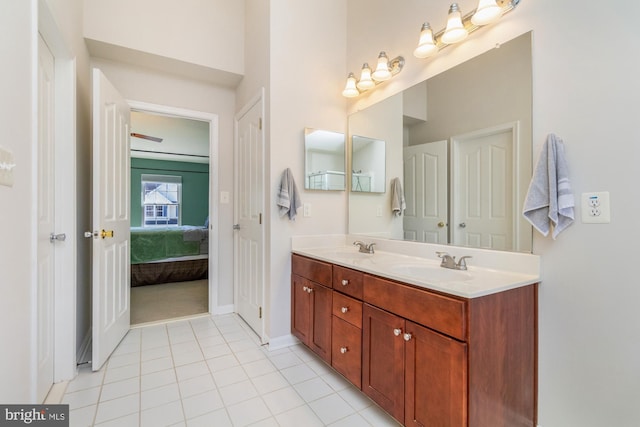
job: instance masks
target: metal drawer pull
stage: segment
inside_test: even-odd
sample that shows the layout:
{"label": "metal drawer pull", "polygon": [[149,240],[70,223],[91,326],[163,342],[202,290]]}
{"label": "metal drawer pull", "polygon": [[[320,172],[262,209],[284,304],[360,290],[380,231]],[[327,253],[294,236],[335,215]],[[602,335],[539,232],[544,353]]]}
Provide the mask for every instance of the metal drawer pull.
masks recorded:
{"label": "metal drawer pull", "polygon": [[342,307],[341,310],[342,313],[344,314],[348,312],[348,307]]}
{"label": "metal drawer pull", "polygon": [[309,293],[313,292],[313,289],[309,287],[308,289],[307,287],[307,292]]}
{"label": "metal drawer pull", "polygon": [[405,333],[403,337],[405,341],[410,341],[412,338],[412,334],[408,333]]}
{"label": "metal drawer pull", "polygon": [[396,336],[400,336],[402,332],[402,330],[398,328],[397,328],[393,330],[394,335]]}
{"label": "metal drawer pull", "polygon": [[345,279],[344,278],[341,282],[342,285],[345,286],[349,284],[349,280]]}
{"label": "metal drawer pull", "polygon": [[303,291],[308,292],[308,288],[309,289],[307,286],[303,286]]}
{"label": "metal drawer pull", "polygon": [[348,348],[346,347],[341,347],[340,350],[341,353],[344,354],[348,352]]}

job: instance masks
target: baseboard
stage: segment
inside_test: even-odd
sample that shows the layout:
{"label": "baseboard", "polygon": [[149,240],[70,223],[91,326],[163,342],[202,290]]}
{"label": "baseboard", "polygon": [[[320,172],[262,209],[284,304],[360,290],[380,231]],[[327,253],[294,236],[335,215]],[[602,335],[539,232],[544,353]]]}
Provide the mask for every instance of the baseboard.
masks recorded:
{"label": "baseboard", "polygon": [[78,364],[86,362],[90,360],[91,358],[90,352],[91,348],[92,338],[91,327],[86,332],[81,345],[77,352],[76,356],[76,360]]}
{"label": "baseboard", "polygon": [[289,347],[297,344],[300,342],[297,338],[290,334],[286,335],[269,339],[268,346],[269,351],[277,350],[283,348]]}
{"label": "baseboard", "polygon": [[228,305],[214,307],[212,311],[211,310],[211,314],[215,315],[219,315],[228,314],[234,313],[235,309],[235,307],[232,303]]}

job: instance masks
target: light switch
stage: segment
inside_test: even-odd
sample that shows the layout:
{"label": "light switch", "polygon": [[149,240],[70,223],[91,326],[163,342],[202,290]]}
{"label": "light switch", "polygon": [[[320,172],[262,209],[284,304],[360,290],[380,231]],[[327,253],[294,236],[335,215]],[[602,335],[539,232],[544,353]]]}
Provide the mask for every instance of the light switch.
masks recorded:
{"label": "light switch", "polygon": [[310,217],[311,215],[311,204],[309,203],[304,203],[303,206],[303,216],[306,217]]}
{"label": "light switch", "polygon": [[5,186],[12,187],[14,182],[13,174],[13,170],[16,165],[15,165],[12,152],[0,146],[0,184]]}
{"label": "light switch", "polygon": [[228,191],[221,191],[220,194],[220,203],[223,204],[228,204],[230,201],[230,195]]}

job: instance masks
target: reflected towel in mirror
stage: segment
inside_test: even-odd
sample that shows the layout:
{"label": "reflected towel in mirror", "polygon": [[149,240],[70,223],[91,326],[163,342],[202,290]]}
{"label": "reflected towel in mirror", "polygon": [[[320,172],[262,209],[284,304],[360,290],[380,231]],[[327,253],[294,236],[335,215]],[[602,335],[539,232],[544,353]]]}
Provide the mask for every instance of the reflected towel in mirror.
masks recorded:
{"label": "reflected towel in mirror", "polygon": [[574,209],[575,203],[569,180],[568,171],[563,142],[560,138],[553,134],[549,134],[544,144],[533,175],[524,204],[523,215],[542,235],[547,236],[552,224],[553,228],[552,236],[554,239],[574,221]]}
{"label": "reflected towel in mirror", "polygon": [[396,216],[401,216],[406,208],[406,204],[402,187],[400,180],[398,177],[391,179],[391,207],[392,213]]}

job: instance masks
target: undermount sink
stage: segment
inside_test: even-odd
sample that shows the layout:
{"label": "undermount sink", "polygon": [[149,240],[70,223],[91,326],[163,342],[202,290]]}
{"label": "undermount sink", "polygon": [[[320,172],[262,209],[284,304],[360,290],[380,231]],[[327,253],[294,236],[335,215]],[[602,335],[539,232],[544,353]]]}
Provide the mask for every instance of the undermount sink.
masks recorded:
{"label": "undermount sink", "polygon": [[374,255],[373,254],[365,253],[358,252],[358,251],[354,249],[353,251],[349,250],[334,251],[330,252],[331,255],[339,258],[356,259],[365,259],[370,258]]}
{"label": "undermount sink", "polygon": [[418,264],[396,264],[388,267],[388,269],[391,273],[422,280],[447,281],[466,281],[471,280],[472,276],[468,271],[455,270],[434,266]]}

